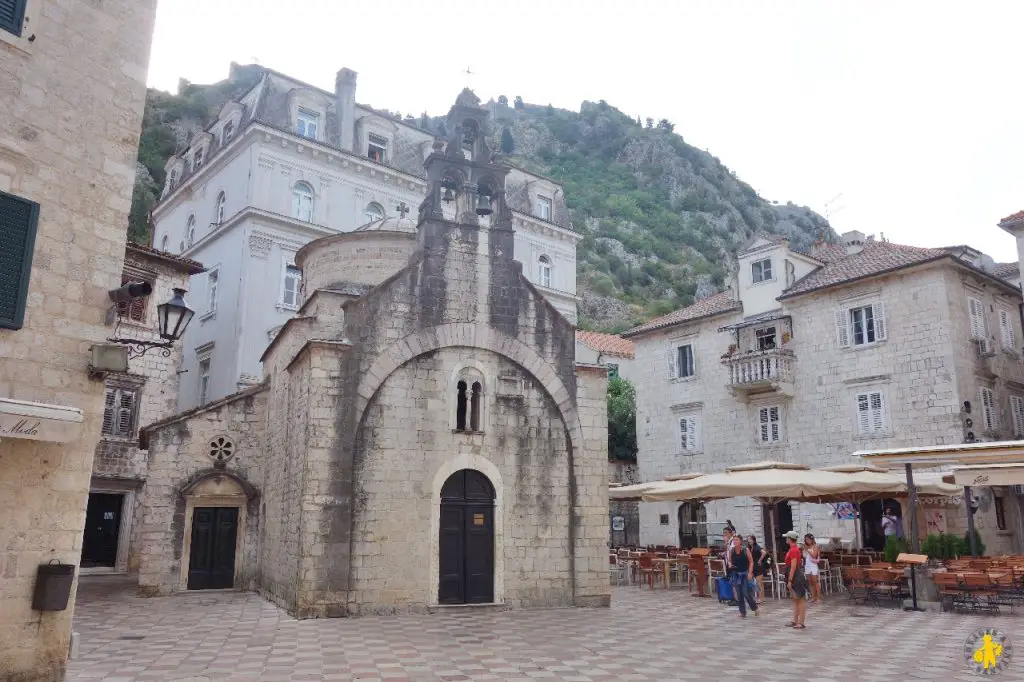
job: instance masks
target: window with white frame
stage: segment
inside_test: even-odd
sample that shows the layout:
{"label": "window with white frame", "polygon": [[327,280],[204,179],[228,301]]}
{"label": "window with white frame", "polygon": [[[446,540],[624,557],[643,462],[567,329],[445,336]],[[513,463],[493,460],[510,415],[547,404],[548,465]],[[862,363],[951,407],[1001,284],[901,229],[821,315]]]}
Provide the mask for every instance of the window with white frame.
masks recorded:
{"label": "window with white frame", "polygon": [[195,240],[195,215],[190,215],[187,221],[186,230],[186,242],[188,247],[194,246]]}
{"label": "window with white frame", "polygon": [[552,263],[550,258],[546,255],[542,255],[538,258],[537,269],[537,281],[540,286],[550,288],[552,284]]}
{"label": "window with white frame", "polygon": [[377,134],[369,133],[368,136],[367,157],[379,163],[385,163],[387,158],[387,152],[388,142],[387,138]]}
{"label": "window with white frame", "polygon": [[286,264],[283,277],[281,303],[284,307],[297,308],[299,304],[302,274],[300,269],[293,264]]}
{"label": "window with white frame", "polygon": [[1011,396],[1010,398],[1014,432],[1014,435],[1018,437],[1024,436],[1024,398],[1017,396]]}
{"label": "window with white frame", "polygon": [[209,388],[211,369],[211,358],[207,357],[199,360],[199,367],[198,378],[199,384],[198,388],[199,392],[199,404],[202,405],[206,404],[209,392]]}
{"label": "window with white frame", "polygon": [[312,222],[314,206],[314,192],[311,186],[305,182],[298,182],[293,186],[292,197],[293,201],[292,210],[293,217],[304,222]]}
{"label": "window with white frame", "polygon": [[999,313],[1000,329],[1001,333],[1002,347],[1007,350],[1013,350],[1015,346],[1013,318],[1011,311],[1000,308]]}
{"label": "window with white frame", "polygon": [[885,319],[884,305],[878,301],[873,303],[842,309],[835,313],[838,340],[840,347],[863,346],[886,340],[887,336],[887,329]]}
{"label": "window with white frame", "polygon": [[698,452],[700,449],[699,426],[699,420],[696,415],[680,416],[678,423],[679,423],[680,443],[681,451],[686,452]]}
{"label": "window with white frame", "polygon": [[988,335],[987,322],[983,303],[979,300],[974,298],[968,298],[968,303],[971,338],[978,342],[983,352],[987,352],[989,344]]}
{"label": "window with white frame", "polygon": [[773,349],[777,347],[777,336],[776,327],[775,326],[765,327],[755,330],[756,349],[760,351]]}
{"label": "window with white frame", "polygon": [[378,203],[372,202],[365,208],[365,218],[368,223],[383,219],[386,215],[383,207]]}
{"label": "window with white frame", "polygon": [[224,222],[226,207],[226,196],[224,191],[220,191],[217,196],[215,211],[215,223],[219,226]]}
{"label": "window with white frame", "polygon": [[779,406],[767,406],[759,408],[758,415],[759,439],[761,443],[776,443],[780,441],[782,433],[781,412]]}
{"label": "window with white frame", "polygon": [[207,294],[207,301],[208,305],[207,312],[214,312],[217,307],[218,290],[219,280],[219,270],[211,270],[207,276],[208,283]]}
{"label": "window with white frame", "polygon": [[772,263],[771,259],[763,259],[751,263],[752,282],[756,284],[759,283],[773,280]]}
{"label": "window with white frame", "polygon": [[228,120],[224,125],[222,131],[222,145],[226,145],[232,138],[234,130],[234,125],[233,121]]}
{"label": "window with white frame", "polygon": [[106,386],[105,403],[101,431],[102,435],[108,436],[129,438],[133,436],[136,420],[137,400],[138,394],[137,389],[117,386]]}
{"label": "window with white frame", "polygon": [[545,197],[538,197],[537,202],[537,213],[538,217],[544,220],[551,220],[552,210],[552,199]]}
{"label": "window with white frame", "polygon": [[297,132],[300,136],[311,139],[317,139],[319,124],[319,114],[309,110],[300,108],[297,113]]}
{"label": "window with white frame", "polygon": [[994,390],[983,387],[980,391],[981,395],[982,415],[984,430],[990,432],[998,430],[998,412],[995,400]]}
{"label": "window with white frame", "polygon": [[886,421],[884,403],[884,396],[881,390],[857,394],[856,398],[857,414],[857,430],[860,435],[872,435],[886,433]]}
{"label": "window with white frame", "polygon": [[691,344],[686,344],[677,347],[668,353],[669,376],[673,379],[680,378],[685,378],[695,376],[695,360],[693,348]]}

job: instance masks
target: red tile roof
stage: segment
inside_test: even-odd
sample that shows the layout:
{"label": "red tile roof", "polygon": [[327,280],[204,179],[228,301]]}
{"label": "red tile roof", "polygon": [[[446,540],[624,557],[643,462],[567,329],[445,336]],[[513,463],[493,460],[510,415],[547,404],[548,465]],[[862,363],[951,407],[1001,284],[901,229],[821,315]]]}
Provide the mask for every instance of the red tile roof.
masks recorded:
{"label": "red tile roof", "polygon": [[1005,217],[1000,221],[1000,224],[1004,223],[1013,222],[1024,218],[1024,211],[1019,211],[1015,213]]}
{"label": "red tile roof", "polygon": [[197,261],[183,257],[145,245],[128,241],[126,245],[126,251],[136,251],[142,255],[156,258],[179,266],[190,275],[202,273],[206,271],[206,267]]}
{"label": "red tile roof", "polygon": [[1010,262],[1008,263],[997,263],[992,270],[993,275],[1002,279],[1015,279],[1020,276],[1019,264],[1016,262]]}
{"label": "red tile roof", "polygon": [[603,354],[627,358],[635,358],[635,346],[633,342],[616,335],[581,330],[576,332],[576,340],[594,350]]}
{"label": "red tile roof", "polygon": [[654,331],[678,324],[719,315],[724,313],[741,309],[741,304],[735,300],[731,291],[726,291],[711,296],[697,302],[692,305],[656,318],[623,333],[622,337],[630,337]]}
{"label": "red tile roof", "polygon": [[781,299],[885,273],[891,271],[951,256],[946,250],[915,247],[878,241],[865,241],[857,253],[849,254],[845,244],[833,244],[820,247],[815,251],[814,256],[824,262],[823,266],[811,272],[783,292]]}

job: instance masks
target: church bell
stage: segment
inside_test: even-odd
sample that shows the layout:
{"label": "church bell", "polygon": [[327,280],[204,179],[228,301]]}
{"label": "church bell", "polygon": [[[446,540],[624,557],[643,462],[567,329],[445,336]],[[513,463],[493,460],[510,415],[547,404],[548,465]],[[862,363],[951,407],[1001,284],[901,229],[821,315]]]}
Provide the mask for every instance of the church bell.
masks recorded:
{"label": "church bell", "polygon": [[493,211],[491,205],[491,198],[483,193],[478,195],[476,209],[477,215],[482,216],[490,215]]}

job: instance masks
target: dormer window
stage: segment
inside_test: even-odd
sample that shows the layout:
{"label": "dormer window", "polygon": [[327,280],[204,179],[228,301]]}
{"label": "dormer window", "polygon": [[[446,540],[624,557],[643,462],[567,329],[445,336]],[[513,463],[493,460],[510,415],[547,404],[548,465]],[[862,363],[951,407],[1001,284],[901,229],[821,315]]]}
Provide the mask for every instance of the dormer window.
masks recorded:
{"label": "dormer window", "polygon": [[178,176],[176,168],[170,171],[168,187],[172,190],[177,183]]}
{"label": "dormer window", "polygon": [[297,132],[300,136],[311,139],[317,139],[317,135],[319,126],[319,114],[305,109],[299,108],[297,118]]}
{"label": "dormer window", "polygon": [[552,202],[550,198],[542,197],[538,197],[537,202],[537,216],[544,220],[550,220],[552,212]]}
{"label": "dormer window", "polygon": [[204,159],[204,149],[200,147],[196,149],[193,158],[193,172],[198,171],[202,167]]}
{"label": "dormer window", "polygon": [[232,138],[234,130],[234,125],[232,121],[227,121],[224,125],[222,131],[222,145],[226,145]]}
{"label": "dormer window", "polygon": [[772,269],[771,259],[765,259],[756,261],[751,264],[752,280],[754,284],[770,281],[774,279]]}
{"label": "dormer window", "polygon": [[387,138],[373,133],[369,133],[368,140],[367,157],[376,162],[381,163],[385,163],[388,142]]}

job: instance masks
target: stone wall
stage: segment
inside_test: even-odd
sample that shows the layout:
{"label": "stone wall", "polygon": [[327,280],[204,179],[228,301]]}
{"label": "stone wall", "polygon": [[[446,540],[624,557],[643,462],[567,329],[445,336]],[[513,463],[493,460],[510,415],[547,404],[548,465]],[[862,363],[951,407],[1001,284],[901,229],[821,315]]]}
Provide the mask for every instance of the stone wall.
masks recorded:
{"label": "stone wall", "polygon": [[104,385],[87,379],[88,347],[109,335],[102,322],[109,303],[106,292],[119,286],[133,183],[155,1],[49,2],[29,1],[22,38],[0,30],[0,190],[41,204],[23,328],[0,331],[0,396],[79,408],[85,413],[80,435],[64,446],[5,438],[0,444],[0,657],[0,679],[10,682],[58,679],[67,656],[74,597],[66,611],[41,613],[30,610],[37,565],[55,559],[77,566],[94,450],[99,437]]}
{"label": "stone wall", "polygon": [[[143,509],[139,574],[139,591],[146,596],[169,594],[183,589],[187,572],[191,509],[196,506],[225,506],[219,498],[238,496],[240,551],[236,556],[235,587],[245,589],[256,589],[261,519],[260,496],[264,488],[263,450],[267,431],[266,389],[260,385],[196,410],[166,420],[144,434],[144,443],[150,448],[148,478],[140,500]],[[218,437],[225,437],[234,444],[234,455],[220,466],[211,455],[211,442]],[[206,498],[213,498],[210,504],[203,503]]]}

